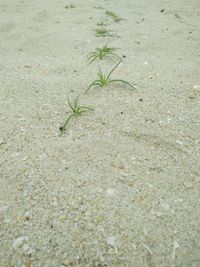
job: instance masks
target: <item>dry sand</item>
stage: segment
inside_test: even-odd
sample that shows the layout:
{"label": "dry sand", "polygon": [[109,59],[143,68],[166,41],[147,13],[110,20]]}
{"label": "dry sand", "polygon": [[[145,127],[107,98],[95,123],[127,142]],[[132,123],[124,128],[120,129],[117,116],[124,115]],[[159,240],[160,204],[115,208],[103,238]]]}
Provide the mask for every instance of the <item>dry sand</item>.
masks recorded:
{"label": "dry sand", "polygon": [[[95,0],[71,1],[75,8],[64,8],[71,3],[67,1],[40,0],[30,1],[0,0],[0,200],[0,267],[22,267],[45,267],[88,266],[109,267],[114,266],[139,267],[200,266],[200,171],[199,167],[200,151],[200,73],[199,68],[200,46],[200,0],[147,0],[99,1]],[[68,95],[72,98],[81,93],[96,78],[98,63],[87,66],[87,54],[107,42],[112,46],[120,48],[118,54],[127,56],[112,77],[125,79],[136,85],[137,90],[132,91],[123,85],[114,84],[106,88],[93,88],[88,95],[81,98],[81,103],[95,107],[95,112],[86,113],[72,121],[63,137],[59,138],[59,128],[66,116]],[[94,32],[97,23],[108,19],[108,27],[119,37],[96,38]],[[125,19],[117,23],[105,15],[105,10],[112,10]],[[100,67],[107,72],[114,66],[112,62],[104,61]]]}

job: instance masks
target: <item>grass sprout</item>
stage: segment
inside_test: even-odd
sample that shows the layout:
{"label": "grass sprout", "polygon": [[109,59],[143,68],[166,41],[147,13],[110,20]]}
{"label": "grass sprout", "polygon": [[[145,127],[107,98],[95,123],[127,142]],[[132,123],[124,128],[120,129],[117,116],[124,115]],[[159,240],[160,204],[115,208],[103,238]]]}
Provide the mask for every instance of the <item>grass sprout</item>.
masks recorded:
{"label": "grass sprout", "polygon": [[76,7],[72,4],[68,4],[70,5],[66,5],[65,8],[66,9],[74,8]]}
{"label": "grass sprout", "polygon": [[95,36],[98,37],[109,37],[113,36],[111,33],[111,31],[103,27],[101,28],[99,28],[95,30]]}
{"label": "grass sprout", "polygon": [[99,26],[104,27],[108,25],[109,24],[103,21],[100,22],[95,25]]}
{"label": "grass sprout", "polygon": [[114,61],[114,58],[118,58],[119,60],[119,56],[115,53],[114,53],[117,49],[118,48],[108,47],[107,44],[105,45],[101,48],[97,48],[94,52],[92,52],[88,55],[88,59],[91,61],[88,63],[88,65],[95,61],[97,59],[101,60],[106,59],[112,59],[110,60]]}
{"label": "grass sprout", "polygon": [[105,9],[103,7],[99,6],[94,6],[94,9]]}
{"label": "grass sprout", "polygon": [[121,18],[115,13],[111,11],[108,11],[107,9],[106,14],[107,15],[113,18],[115,22],[118,22],[124,19]]}
{"label": "grass sprout", "polygon": [[112,74],[117,67],[118,67],[121,62],[121,59],[108,74],[107,76],[101,72],[100,66],[99,69],[98,76],[99,78],[93,81],[89,86],[85,92],[85,95],[93,86],[97,86],[104,87],[110,84],[115,82],[119,82],[123,83],[127,85],[133,89],[135,89],[135,87],[128,82],[124,80],[118,79],[110,79],[111,74]]}
{"label": "grass sprout", "polygon": [[94,109],[86,106],[81,106],[79,103],[79,97],[80,96],[76,97],[73,103],[69,101],[71,100],[68,97],[68,104],[71,110],[69,115],[62,126],[59,128],[60,132],[60,137],[63,134],[68,124],[71,120],[73,118],[80,115],[85,112],[88,111],[94,111]]}

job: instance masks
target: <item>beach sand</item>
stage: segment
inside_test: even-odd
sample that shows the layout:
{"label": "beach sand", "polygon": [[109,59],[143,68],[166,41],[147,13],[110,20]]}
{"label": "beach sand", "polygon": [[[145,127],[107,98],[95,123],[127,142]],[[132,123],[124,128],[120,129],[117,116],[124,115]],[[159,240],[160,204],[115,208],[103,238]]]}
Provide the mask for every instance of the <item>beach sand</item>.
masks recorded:
{"label": "beach sand", "polygon": [[[68,266],[129,267],[196,267],[200,266],[200,78],[199,59],[200,53],[200,2],[196,0],[171,0],[163,1],[155,0],[91,1],[38,0],[32,1],[0,0],[0,203],[0,267],[64,267]],[[90,83],[97,79],[98,64],[106,74],[115,66],[112,61],[96,61],[87,66],[88,62],[87,55],[107,42],[109,46],[119,48],[116,52],[119,56],[123,56],[123,61],[111,76],[115,79],[123,79],[133,84],[137,90],[132,90],[124,84],[114,83],[105,88],[95,87],[79,99],[81,104],[93,107],[95,111],[85,113],[71,121],[62,137],[59,137],[59,129],[69,112],[67,98],[72,99],[86,90]],[[105,27],[112,31],[113,37],[95,37],[95,29],[100,28],[96,24],[103,21],[109,24]],[[106,10],[112,11],[124,19],[116,22],[106,14]]]}

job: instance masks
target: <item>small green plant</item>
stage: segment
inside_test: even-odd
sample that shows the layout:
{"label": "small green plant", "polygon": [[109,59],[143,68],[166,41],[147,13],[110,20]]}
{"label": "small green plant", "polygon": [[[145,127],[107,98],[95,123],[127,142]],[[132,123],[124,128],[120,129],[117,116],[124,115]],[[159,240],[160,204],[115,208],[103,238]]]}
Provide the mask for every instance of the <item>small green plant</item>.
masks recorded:
{"label": "small green plant", "polygon": [[110,77],[114,70],[118,67],[121,62],[121,59],[109,73],[107,76],[101,72],[100,66],[99,69],[98,76],[99,78],[92,82],[85,92],[86,93],[92,88],[90,87],[97,86],[104,87],[112,83],[116,82],[120,82],[126,84],[132,88],[135,89],[135,87],[128,82],[120,79],[110,79]]}
{"label": "small green plant", "polygon": [[93,52],[92,52],[88,55],[88,59],[91,61],[88,63],[88,65],[95,61],[97,59],[102,60],[107,58],[108,59],[112,59],[110,60],[114,61],[114,57],[119,59],[119,56],[115,53],[113,52],[117,50],[117,48],[109,47],[106,45],[108,44],[104,45],[102,48],[98,48]]}
{"label": "small green plant", "polygon": [[60,132],[60,136],[62,135],[71,119],[82,114],[83,113],[87,111],[92,111],[95,109],[85,106],[83,106],[79,105],[78,100],[79,102],[79,97],[80,96],[76,97],[73,103],[71,103],[69,97],[68,100],[68,104],[71,110],[70,114],[65,121],[65,123],[59,128]]}
{"label": "small green plant", "polygon": [[115,13],[111,11],[108,11],[107,9],[106,14],[107,15],[113,18],[115,22],[118,22],[124,19],[121,18]]}
{"label": "small green plant", "polygon": [[103,21],[100,22],[95,25],[99,26],[104,27],[108,25],[109,24]]}
{"label": "small green plant", "polygon": [[98,37],[109,37],[113,36],[111,33],[111,31],[107,29],[102,27],[103,28],[99,28],[95,30],[95,36]]}
{"label": "small green plant", "polygon": [[65,8],[66,9],[74,8],[76,7],[72,4],[68,4],[70,5],[66,5]]}
{"label": "small green plant", "polygon": [[99,6],[95,6],[92,8],[97,9],[105,9],[103,7]]}

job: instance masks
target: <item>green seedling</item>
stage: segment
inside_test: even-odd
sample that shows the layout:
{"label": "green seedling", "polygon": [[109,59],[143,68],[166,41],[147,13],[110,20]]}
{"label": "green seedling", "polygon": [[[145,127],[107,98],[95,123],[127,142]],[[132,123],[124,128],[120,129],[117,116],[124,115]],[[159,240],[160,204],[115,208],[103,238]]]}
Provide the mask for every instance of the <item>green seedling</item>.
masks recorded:
{"label": "green seedling", "polygon": [[103,7],[99,6],[94,6],[94,9],[105,9]]}
{"label": "green seedling", "polygon": [[95,30],[95,36],[98,37],[109,37],[113,36],[110,31],[111,30],[106,30],[108,29],[101,27],[103,28],[99,28]]}
{"label": "green seedling", "polygon": [[79,97],[76,97],[73,103],[71,103],[69,97],[68,100],[68,104],[70,108],[71,109],[70,114],[67,118],[64,124],[59,128],[60,132],[60,137],[63,134],[66,128],[66,127],[72,118],[73,118],[80,115],[85,112],[88,111],[92,111],[95,109],[86,106],[82,106],[78,104]]}
{"label": "green seedling", "polygon": [[118,67],[121,62],[121,59],[116,65],[109,73],[107,76],[101,72],[100,66],[99,69],[98,76],[99,78],[92,82],[85,92],[86,94],[93,86],[97,86],[104,87],[112,83],[116,82],[120,82],[125,84],[129,86],[133,89],[135,89],[135,87],[128,82],[120,79],[110,79],[110,77],[114,70]]}
{"label": "green seedling", "polygon": [[65,8],[66,9],[74,8],[76,7],[72,4],[68,4],[70,5],[66,5]]}
{"label": "green seedling", "polygon": [[111,11],[106,11],[106,15],[107,15],[113,18],[115,22],[118,22],[124,19],[121,18],[115,13]]}
{"label": "green seedling", "polygon": [[112,59],[110,60],[114,61],[114,57],[119,59],[119,56],[113,52],[117,50],[117,48],[109,47],[106,45],[108,44],[104,45],[102,48],[98,48],[93,52],[92,52],[88,55],[88,59],[91,61],[88,63],[88,65],[95,61],[97,59],[101,60],[106,59]]}
{"label": "green seedling", "polygon": [[108,25],[109,24],[103,21],[100,22],[95,25],[99,26],[104,27]]}

